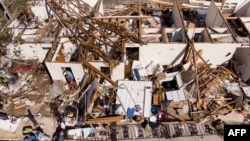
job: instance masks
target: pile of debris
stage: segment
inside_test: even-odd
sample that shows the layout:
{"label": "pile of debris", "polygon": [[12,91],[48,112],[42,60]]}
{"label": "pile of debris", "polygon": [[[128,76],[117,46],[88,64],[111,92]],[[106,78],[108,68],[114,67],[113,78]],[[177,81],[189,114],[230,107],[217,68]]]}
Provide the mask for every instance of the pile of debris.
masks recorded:
{"label": "pile of debris", "polygon": [[[172,3],[156,0],[123,6],[104,12],[102,5],[102,0],[97,0],[93,3],[82,0],[73,1],[61,0],[44,0],[36,4],[29,2],[27,6],[8,27],[9,34],[0,37],[7,38],[0,44],[5,46],[0,63],[0,110],[9,115],[19,117],[28,116],[37,127],[36,117],[39,115],[51,117],[55,123],[56,130],[53,139],[66,138],[81,139],[85,138],[106,140],[110,138],[114,141],[117,135],[116,131],[127,125],[134,125],[131,129],[144,127],[140,130],[159,130],[162,135],[166,132],[170,133],[169,127],[164,125],[174,123],[173,127],[177,131],[170,136],[181,136],[181,127],[174,124],[182,123],[190,129],[190,136],[199,132],[193,130],[194,123],[207,127],[209,134],[215,133],[209,130],[216,129],[221,132],[221,124],[248,124],[250,116],[250,87],[238,78],[229,62],[234,52],[229,52],[225,57],[224,53],[228,50],[222,50],[224,56],[218,61],[214,59],[212,54],[204,51],[210,45],[231,45],[229,51],[236,49],[235,39],[229,27],[222,27],[218,29],[212,26],[206,27],[206,21],[204,17],[204,9],[192,9],[190,5],[180,4],[176,0]],[[212,1],[210,9],[215,8],[220,12]],[[198,44],[203,41],[208,43],[204,46]],[[224,35],[220,30],[228,33]]]}

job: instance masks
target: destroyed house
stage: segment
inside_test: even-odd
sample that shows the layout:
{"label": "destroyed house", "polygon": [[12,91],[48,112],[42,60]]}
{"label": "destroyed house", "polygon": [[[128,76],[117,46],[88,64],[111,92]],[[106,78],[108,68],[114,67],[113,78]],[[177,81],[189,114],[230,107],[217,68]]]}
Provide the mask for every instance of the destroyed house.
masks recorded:
{"label": "destroyed house", "polygon": [[248,56],[250,49],[249,51],[250,43],[250,23],[249,25],[250,17],[249,13],[250,7],[250,3],[248,0],[245,4],[238,8],[232,16],[226,17],[227,20],[233,30],[235,35],[237,36],[237,40],[241,43],[239,48],[236,50],[233,61],[234,67],[235,70],[237,75],[245,82],[249,84],[250,80],[249,71],[249,60],[249,54]]}
{"label": "destroyed house", "polygon": [[[6,45],[9,59],[18,60],[35,60],[44,65],[51,81],[44,90],[46,97],[42,101],[51,101],[46,103],[52,111],[57,123],[63,123],[68,127],[72,128],[67,134],[74,139],[76,135],[85,138],[97,138],[108,139],[114,131],[111,125],[115,122],[121,131],[116,135],[128,139],[145,137],[139,130],[144,123],[153,129],[160,129],[159,124],[164,123],[164,130],[172,137],[188,135],[203,135],[202,131],[195,130],[194,126],[205,126],[207,120],[215,119],[226,120],[227,114],[235,114],[243,119],[242,103],[249,94],[247,86],[241,82],[237,75],[245,82],[249,82],[248,69],[248,44],[249,36],[248,20],[249,2],[243,6],[230,5],[231,1],[222,4],[212,1],[208,3],[193,0],[188,2],[175,0],[171,2],[158,0],[150,0],[146,2],[130,4],[115,7],[110,10],[105,9],[102,0],[87,1],[83,0],[72,1],[62,0],[44,0],[37,4],[31,3],[8,25],[8,29],[13,36],[13,42]],[[22,101],[21,107],[13,106],[17,109],[27,106],[23,99],[27,100],[26,95],[12,99],[13,104]],[[178,123],[171,125],[175,132],[168,131],[170,121]],[[190,128],[190,133],[180,133],[184,127]],[[22,76],[22,80],[26,78],[28,84],[31,78]],[[178,125],[179,121],[186,122],[184,126]],[[237,76],[233,72],[231,63],[233,63]],[[126,130],[136,130],[132,135]],[[113,123],[104,128],[105,123]],[[152,135],[146,137],[156,137],[152,130]],[[27,64],[25,71],[31,68]],[[13,69],[20,72],[22,68]],[[94,127],[95,123],[101,126]],[[204,134],[213,134],[204,131]]]}

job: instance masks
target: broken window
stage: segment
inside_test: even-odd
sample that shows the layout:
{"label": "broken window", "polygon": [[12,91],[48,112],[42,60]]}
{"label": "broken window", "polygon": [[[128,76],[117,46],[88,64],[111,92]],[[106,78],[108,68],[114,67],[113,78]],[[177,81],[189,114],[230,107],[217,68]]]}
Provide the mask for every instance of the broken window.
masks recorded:
{"label": "broken window", "polygon": [[134,60],[139,60],[139,47],[127,47],[126,49],[126,53],[128,60],[131,60],[129,61]]}

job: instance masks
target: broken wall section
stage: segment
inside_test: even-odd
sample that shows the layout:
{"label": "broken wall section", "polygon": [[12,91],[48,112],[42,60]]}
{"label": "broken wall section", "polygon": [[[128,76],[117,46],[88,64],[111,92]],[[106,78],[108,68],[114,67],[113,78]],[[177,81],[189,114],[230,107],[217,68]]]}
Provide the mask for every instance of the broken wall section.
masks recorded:
{"label": "broken wall section", "polygon": [[210,7],[208,8],[206,17],[205,22],[207,27],[226,27],[226,24],[224,19],[214,2],[211,2],[210,5]]}

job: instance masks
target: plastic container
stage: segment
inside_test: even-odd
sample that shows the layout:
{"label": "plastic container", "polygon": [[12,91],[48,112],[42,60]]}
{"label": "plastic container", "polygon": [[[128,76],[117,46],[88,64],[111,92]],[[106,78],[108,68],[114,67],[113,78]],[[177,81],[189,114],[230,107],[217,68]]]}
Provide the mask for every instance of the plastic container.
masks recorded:
{"label": "plastic container", "polygon": [[130,118],[134,117],[134,115],[135,109],[133,108],[128,108],[127,111],[127,117]]}

